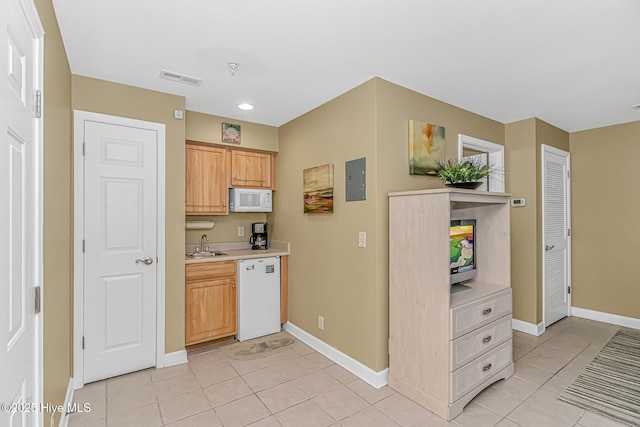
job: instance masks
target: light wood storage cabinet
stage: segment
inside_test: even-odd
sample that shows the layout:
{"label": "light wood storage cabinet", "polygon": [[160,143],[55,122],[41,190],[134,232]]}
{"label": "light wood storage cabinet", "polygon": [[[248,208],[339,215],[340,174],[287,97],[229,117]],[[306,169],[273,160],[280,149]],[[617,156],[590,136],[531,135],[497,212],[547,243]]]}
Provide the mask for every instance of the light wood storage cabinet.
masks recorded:
{"label": "light wood storage cabinet", "polygon": [[[479,392],[496,381],[510,377],[514,371],[512,348],[510,268],[510,213],[509,194],[451,189],[439,189],[389,194],[389,344],[390,366],[388,381],[391,387],[447,420],[456,417]],[[450,286],[449,245],[449,227],[451,219],[476,219],[475,246],[477,278],[463,284],[469,287]]]}
{"label": "light wood storage cabinet", "polygon": [[209,145],[203,145],[187,141],[186,146],[186,197],[185,213],[193,215],[228,214],[228,171],[227,149]]}
{"label": "light wood storage cabinet", "polygon": [[185,313],[186,319],[185,344],[189,345],[237,334],[237,261],[220,261],[203,263],[189,264],[185,265],[186,277]]}
{"label": "light wood storage cabinet", "polygon": [[231,149],[230,151],[231,187],[241,187],[256,188],[275,189],[275,164],[275,154],[267,152],[249,150]]}

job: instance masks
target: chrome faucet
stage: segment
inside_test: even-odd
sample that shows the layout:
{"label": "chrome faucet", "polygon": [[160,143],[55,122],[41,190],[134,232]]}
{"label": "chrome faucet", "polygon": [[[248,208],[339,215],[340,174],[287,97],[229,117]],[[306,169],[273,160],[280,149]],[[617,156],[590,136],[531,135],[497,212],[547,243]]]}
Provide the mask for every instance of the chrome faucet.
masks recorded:
{"label": "chrome faucet", "polygon": [[204,252],[208,251],[208,248],[205,249],[205,243],[207,243],[210,241],[205,233],[201,238],[200,247],[201,251]]}

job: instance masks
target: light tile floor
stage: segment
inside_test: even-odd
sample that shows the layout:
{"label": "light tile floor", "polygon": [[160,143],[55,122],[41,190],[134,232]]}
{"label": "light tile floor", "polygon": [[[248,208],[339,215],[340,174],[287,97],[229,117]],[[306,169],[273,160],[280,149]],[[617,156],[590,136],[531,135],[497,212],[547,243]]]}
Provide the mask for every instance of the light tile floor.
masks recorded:
{"label": "light tile floor", "polygon": [[229,359],[218,349],[189,356],[189,363],[163,369],[150,369],[90,384],[75,392],[74,401],[81,404],[91,403],[91,412],[71,414],[69,426],[186,427],[215,426],[293,427],[316,426],[399,426],[410,427],[467,426],[528,426],[537,427],[554,426],[607,427],[619,424],[558,400],[557,396],[565,389],[620,327],[604,323],[571,317],[558,321],[537,338],[514,330],[515,375],[490,386],[467,405],[463,413],[449,423],[388,387],[375,389],[304,344],[298,343],[290,349],[262,359],[243,361]]}

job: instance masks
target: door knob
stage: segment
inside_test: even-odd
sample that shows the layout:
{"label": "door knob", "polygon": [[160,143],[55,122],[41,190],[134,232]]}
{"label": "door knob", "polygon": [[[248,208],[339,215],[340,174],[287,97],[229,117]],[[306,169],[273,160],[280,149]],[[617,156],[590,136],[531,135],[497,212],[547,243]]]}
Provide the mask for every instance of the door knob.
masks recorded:
{"label": "door knob", "polygon": [[136,263],[143,263],[147,265],[151,265],[153,263],[153,259],[150,257],[148,257],[143,260],[144,259],[136,259]]}
{"label": "door knob", "polygon": [[556,245],[550,245],[552,246],[546,245],[545,248],[546,251],[552,250],[555,246]]}

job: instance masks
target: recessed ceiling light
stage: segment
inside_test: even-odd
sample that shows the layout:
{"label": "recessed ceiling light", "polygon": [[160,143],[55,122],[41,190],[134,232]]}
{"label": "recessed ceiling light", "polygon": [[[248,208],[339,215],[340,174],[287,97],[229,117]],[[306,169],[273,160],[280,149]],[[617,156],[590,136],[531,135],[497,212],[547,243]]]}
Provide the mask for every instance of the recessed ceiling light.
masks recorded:
{"label": "recessed ceiling light", "polygon": [[238,107],[239,108],[243,110],[251,110],[255,107],[253,105],[246,103],[241,103],[243,104],[239,104]]}

